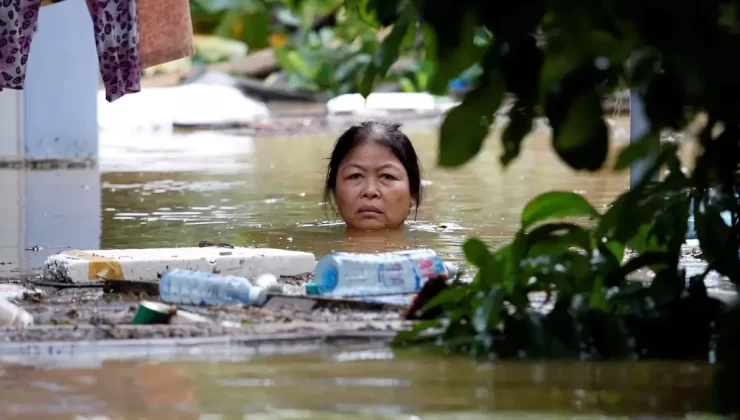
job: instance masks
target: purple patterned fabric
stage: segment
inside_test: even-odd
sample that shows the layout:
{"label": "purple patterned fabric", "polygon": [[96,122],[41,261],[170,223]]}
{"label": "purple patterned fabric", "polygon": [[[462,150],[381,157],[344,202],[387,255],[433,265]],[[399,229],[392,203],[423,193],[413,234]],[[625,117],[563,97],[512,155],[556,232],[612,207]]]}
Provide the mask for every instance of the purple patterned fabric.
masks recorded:
{"label": "purple patterned fabric", "polygon": [[[136,9],[136,0],[90,0],[95,38],[99,59],[100,70],[106,90],[106,98],[110,103],[128,93],[138,92],[140,88],[140,66]],[[0,0],[0,88],[24,89],[25,73],[32,37],[36,26],[41,0]]]}
{"label": "purple patterned fabric", "polygon": [[32,38],[37,21],[40,4],[40,0],[0,0],[0,88],[22,89],[25,81],[25,71]]}
{"label": "purple patterned fabric", "polygon": [[106,98],[110,103],[128,93],[140,92],[140,66],[137,19],[136,14],[136,0],[91,0],[95,36],[99,59],[100,70],[106,90]]}

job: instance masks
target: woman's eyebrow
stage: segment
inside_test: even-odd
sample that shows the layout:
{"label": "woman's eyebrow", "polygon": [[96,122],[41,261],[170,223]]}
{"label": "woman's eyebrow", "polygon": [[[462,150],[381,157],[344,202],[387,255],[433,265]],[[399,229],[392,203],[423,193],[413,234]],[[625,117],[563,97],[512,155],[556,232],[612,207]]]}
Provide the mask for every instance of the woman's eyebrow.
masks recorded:
{"label": "woman's eyebrow", "polygon": [[345,165],[340,169],[343,170],[344,170],[352,168],[361,169],[366,169],[364,167],[358,164],[354,163],[350,163]]}
{"label": "woman's eyebrow", "polygon": [[[388,168],[395,169],[400,169],[399,165],[392,162],[388,162],[374,167],[371,169],[379,170],[390,169]],[[353,168],[364,170],[367,170],[368,168],[359,164],[355,163],[350,163],[343,166],[342,170]]]}
{"label": "woman's eyebrow", "polygon": [[400,169],[400,165],[396,164],[392,162],[387,162],[389,163],[386,163],[377,167],[378,170],[389,169],[389,168],[394,169]]}

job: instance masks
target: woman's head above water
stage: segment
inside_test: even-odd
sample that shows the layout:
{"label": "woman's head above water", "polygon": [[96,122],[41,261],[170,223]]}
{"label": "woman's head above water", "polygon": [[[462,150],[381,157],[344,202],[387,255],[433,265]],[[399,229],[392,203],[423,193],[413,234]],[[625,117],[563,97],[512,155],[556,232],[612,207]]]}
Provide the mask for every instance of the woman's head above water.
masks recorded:
{"label": "woman's head above water", "polygon": [[338,138],[329,161],[324,192],[324,202],[331,203],[350,229],[361,230],[379,230],[400,228],[413,209],[418,209],[422,199],[421,178],[421,167],[416,153],[410,140],[400,129],[400,124],[384,122],[363,122],[350,128]]}

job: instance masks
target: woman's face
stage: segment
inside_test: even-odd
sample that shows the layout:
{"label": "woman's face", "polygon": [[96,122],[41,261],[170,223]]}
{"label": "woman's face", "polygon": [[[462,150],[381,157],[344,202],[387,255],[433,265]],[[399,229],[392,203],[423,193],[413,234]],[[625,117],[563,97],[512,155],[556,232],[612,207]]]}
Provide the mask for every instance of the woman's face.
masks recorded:
{"label": "woman's face", "polygon": [[401,226],[407,217],[415,199],[410,192],[408,176],[401,162],[387,148],[370,141],[355,147],[340,164],[337,174],[335,197],[337,208],[342,218],[350,229],[367,230],[393,229]]}

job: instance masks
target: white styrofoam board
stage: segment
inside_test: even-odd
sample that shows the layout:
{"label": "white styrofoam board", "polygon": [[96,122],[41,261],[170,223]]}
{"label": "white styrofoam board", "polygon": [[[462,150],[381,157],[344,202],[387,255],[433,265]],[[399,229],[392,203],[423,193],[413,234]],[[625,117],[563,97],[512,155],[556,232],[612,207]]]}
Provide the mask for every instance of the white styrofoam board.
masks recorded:
{"label": "white styrofoam board", "polygon": [[434,97],[428,93],[408,92],[377,92],[369,95],[366,100],[361,94],[343,94],[328,100],[326,105],[329,114],[365,114],[384,111],[386,112],[401,111],[430,112],[438,110],[437,103]]}
{"label": "white styrofoam board", "polygon": [[312,272],[317,261],[313,253],[266,248],[239,248],[193,247],[191,248],[172,248],[71,251],[64,251],[49,257],[43,265],[43,277],[46,281],[76,283],[86,283],[102,280],[137,281],[157,283],[160,274],[172,269],[184,269],[196,271],[213,272],[250,278],[267,273],[279,276],[294,276]]}
{"label": "white styrofoam board", "polygon": [[270,118],[269,108],[262,102],[244,95],[238,88],[214,84],[192,83],[176,86],[143,88],[136,95],[127,95],[111,103],[105,100],[105,91],[99,91],[97,100],[98,124],[101,130],[127,130],[135,128],[166,129],[176,124],[194,125],[223,124],[239,124]]}

